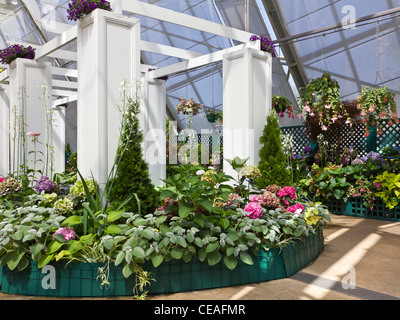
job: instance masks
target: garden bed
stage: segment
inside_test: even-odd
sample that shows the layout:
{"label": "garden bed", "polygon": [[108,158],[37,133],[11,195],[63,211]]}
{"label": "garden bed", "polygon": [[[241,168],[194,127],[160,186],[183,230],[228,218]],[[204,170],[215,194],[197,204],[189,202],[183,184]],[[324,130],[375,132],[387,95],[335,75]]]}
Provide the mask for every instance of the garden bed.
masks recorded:
{"label": "garden bed", "polygon": [[[323,250],[324,244],[322,228],[315,234],[310,234],[304,241],[298,240],[281,249],[260,250],[258,256],[253,258],[255,264],[249,265],[240,261],[234,270],[228,270],[222,262],[214,266],[210,266],[204,262],[199,262],[196,258],[187,264],[181,260],[173,260],[166,262],[155,268],[149,263],[143,268],[151,273],[151,277],[155,279],[148,288],[149,294],[170,293],[226,287],[267,281],[285,278],[289,277],[309,264],[315,261]],[[50,265],[55,267],[55,288],[44,288],[52,282],[49,281],[50,272],[42,272],[34,261],[30,261],[30,266],[22,271],[11,271],[5,266],[0,274],[0,291],[9,294],[54,297],[97,297],[132,296],[134,283],[133,275],[125,279],[119,266],[115,267],[113,263],[110,264],[109,278],[110,286],[100,288],[101,282],[98,278],[98,268],[105,265],[101,263],[70,263],[66,266],[60,263]]]}

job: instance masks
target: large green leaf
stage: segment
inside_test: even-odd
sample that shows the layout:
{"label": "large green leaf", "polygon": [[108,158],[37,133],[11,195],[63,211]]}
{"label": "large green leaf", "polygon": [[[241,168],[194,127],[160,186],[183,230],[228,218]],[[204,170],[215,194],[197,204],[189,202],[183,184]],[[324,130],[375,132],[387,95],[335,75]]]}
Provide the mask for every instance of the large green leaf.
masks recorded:
{"label": "large green leaf", "polygon": [[81,217],[74,215],[72,216],[71,216],[65,219],[62,223],[62,225],[71,225],[69,226],[80,224],[82,223]]}
{"label": "large green leaf", "polygon": [[183,219],[190,215],[190,213],[194,210],[193,205],[186,202],[183,202],[179,204],[179,216]]}
{"label": "large green leaf", "polygon": [[173,258],[178,260],[181,259],[183,254],[182,249],[176,247],[172,249],[170,253]]}
{"label": "large green leaf", "polygon": [[157,254],[151,257],[151,259],[152,263],[154,267],[158,267],[163,261],[164,260],[162,255],[161,254]]}
{"label": "large green leaf", "polygon": [[134,267],[133,263],[128,263],[126,264],[125,264],[122,270],[122,272],[125,278],[128,278],[134,271]]}
{"label": "large green leaf", "polygon": [[221,253],[220,255],[219,251],[214,251],[208,254],[207,255],[207,260],[209,265],[211,266],[215,265],[220,262],[221,258]]}
{"label": "large green leaf", "polygon": [[201,200],[200,199],[199,203],[203,208],[210,212],[211,212],[213,208],[213,204],[211,200],[205,198]]}
{"label": "large green leaf", "polygon": [[249,265],[253,265],[254,264],[253,260],[250,255],[246,252],[245,251],[241,251],[240,254],[240,259],[245,263]]}
{"label": "large green leaf", "polygon": [[218,248],[219,244],[219,242],[214,242],[209,244],[208,244],[206,248],[206,253],[210,253],[214,251]]}
{"label": "large green leaf", "polygon": [[112,211],[108,214],[107,219],[110,222],[116,221],[116,220],[120,219],[125,211],[123,210],[120,210],[116,211]]}
{"label": "large green leaf", "polygon": [[228,256],[225,256],[223,260],[228,269],[232,270],[236,268],[238,262],[236,257],[232,255]]}
{"label": "large green leaf", "polygon": [[114,262],[117,267],[121,262],[123,262],[125,258],[125,253],[124,251],[120,251],[117,256],[115,262]]}
{"label": "large green leaf", "polygon": [[141,247],[136,247],[132,250],[132,254],[136,257],[140,259],[145,257],[145,252],[143,248]]}
{"label": "large green leaf", "polygon": [[51,241],[47,249],[47,252],[45,252],[49,255],[59,250],[64,243],[59,242],[59,241],[54,240],[52,241]]}
{"label": "large green leaf", "polygon": [[7,265],[10,270],[14,270],[17,266],[24,255],[26,253],[22,250],[16,250],[18,251],[13,251],[7,254],[6,261],[7,259]]}
{"label": "large green leaf", "polygon": [[51,255],[46,254],[42,256],[38,263],[38,268],[40,269],[44,267],[46,265],[53,259],[54,255],[55,254],[49,254]]}

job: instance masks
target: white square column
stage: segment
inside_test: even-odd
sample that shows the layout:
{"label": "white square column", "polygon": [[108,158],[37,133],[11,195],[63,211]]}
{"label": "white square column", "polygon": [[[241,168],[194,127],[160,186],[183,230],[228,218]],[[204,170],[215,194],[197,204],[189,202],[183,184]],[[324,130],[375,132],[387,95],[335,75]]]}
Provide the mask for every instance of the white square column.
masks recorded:
{"label": "white square column", "polygon": [[9,173],[9,123],[9,85],[1,85],[0,88],[0,148],[1,152],[0,157],[0,176],[7,176]]}
{"label": "white square column", "polygon": [[77,49],[78,59],[78,117],[77,140],[78,168],[85,178],[93,176],[100,185],[105,184],[114,162],[119,139],[120,127],[121,122],[118,107],[120,100],[120,91],[121,83],[125,80],[131,82],[140,81],[140,50],[139,46],[140,34],[140,20],[124,16],[118,13],[98,9],[82,19],[78,23]]}
{"label": "white square column", "polygon": [[140,122],[143,133],[143,146],[144,158],[149,166],[149,173],[152,183],[156,186],[165,184],[162,180],[166,179],[166,81],[157,79],[142,78],[143,102],[140,117]]}
{"label": "white square column", "polygon": [[[260,145],[259,141],[266,123],[266,118],[272,103],[272,58],[271,54],[255,49],[253,45],[249,44],[248,46],[235,52],[225,54],[223,58],[223,144],[224,159],[232,159],[237,156],[241,158],[251,157],[246,164],[258,165]],[[236,179],[238,175],[227,162],[224,162],[224,172]]]}
{"label": "white square column", "polygon": [[[28,59],[17,58],[10,65],[9,71],[10,91],[10,146],[11,171],[18,171],[20,165],[26,165],[33,170],[34,154],[30,152],[35,150],[30,137],[26,135],[25,163],[21,163],[22,156],[17,159],[18,150],[15,150],[14,145],[15,139],[22,139],[22,137],[14,135],[15,111],[24,118],[25,124],[25,133],[31,132],[40,133],[39,140],[40,143],[36,144],[36,162],[35,170],[43,170],[46,163],[46,143],[52,145],[51,137],[47,137],[46,132],[46,114],[45,103],[49,109],[52,104],[51,98],[52,86],[52,74],[50,62],[38,62]],[[43,97],[43,85],[47,86],[46,95]],[[49,178],[53,179],[48,172],[42,172],[42,174],[49,174]],[[53,173],[57,172],[57,168],[53,168]],[[63,157],[64,151],[62,155],[58,154],[59,157]]]}

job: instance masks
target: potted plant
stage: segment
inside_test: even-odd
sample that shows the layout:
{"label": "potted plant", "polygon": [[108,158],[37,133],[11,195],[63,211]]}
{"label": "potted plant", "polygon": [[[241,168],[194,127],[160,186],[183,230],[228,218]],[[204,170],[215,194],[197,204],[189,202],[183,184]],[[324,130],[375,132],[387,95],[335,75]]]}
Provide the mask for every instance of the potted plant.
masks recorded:
{"label": "potted plant", "polygon": [[202,108],[203,108],[203,104],[197,103],[191,98],[188,100],[184,99],[186,98],[181,97],[179,100],[180,102],[177,106],[176,110],[178,115],[181,111],[184,115],[193,116],[197,115]]}
{"label": "potted plant", "polygon": [[35,55],[35,49],[30,46],[26,47],[23,46],[18,44],[14,44],[0,51],[0,62],[3,64],[9,64],[17,58],[34,59]]}
{"label": "potted plant", "polygon": [[340,87],[337,81],[330,76],[332,75],[325,73],[320,77],[312,80],[306,87],[302,88],[302,92],[299,99],[299,105],[301,112],[305,113],[306,117],[317,118],[322,130],[327,131],[329,127],[339,119],[347,119],[345,123],[346,124],[352,125],[352,120],[340,99]]}
{"label": "potted plant", "polygon": [[272,57],[276,57],[275,45],[273,41],[269,38],[264,36],[256,35],[252,35],[250,39],[251,42],[255,41],[260,40],[261,44],[261,46],[260,50],[266,52],[271,53],[272,55]]}
{"label": "potted plant", "polygon": [[211,123],[213,123],[217,121],[222,119],[222,112],[220,111],[214,110],[216,109],[207,108],[206,110],[205,108],[206,117],[207,115],[207,120]]}
{"label": "potted plant", "polygon": [[109,11],[112,11],[111,6],[109,2],[105,0],[71,0],[71,1],[67,10],[67,19],[71,21],[76,21],[87,15],[96,9],[101,9]]}
{"label": "potted plant", "polygon": [[293,111],[294,109],[292,102],[287,98],[282,96],[276,95],[274,95],[272,99],[272,106],[275,110],[279,117],[283,118],[285,111],[288,115],[288,117],[294,119]]}
{"label": "potted plant", "polygon": [[382,119],[388,116],[390,116],[388,120],[388,125],[391,126],[394,122],[397,123],[400,121],[397,115],[397,111],[396,100],[395,94],[387,90],[388,87],[378,88],[364,87],[360,95],[357,99],[358,102],[357,107],[361,112],[361,116],[364,117],[362,122],[366,124],[366,131],[365,136],[368,136],[370,131],[372,127],[377,126],[377,134],[381,136],[383,126],[381,120]]}

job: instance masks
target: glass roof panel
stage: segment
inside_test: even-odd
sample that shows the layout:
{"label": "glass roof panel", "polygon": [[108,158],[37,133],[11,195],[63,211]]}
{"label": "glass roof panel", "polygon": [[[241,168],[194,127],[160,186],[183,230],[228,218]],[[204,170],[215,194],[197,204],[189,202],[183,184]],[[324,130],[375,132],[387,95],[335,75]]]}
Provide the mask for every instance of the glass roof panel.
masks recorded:
{"label": "glass roof panel", "polygon": [[[302,68],[309,80],[320,76],[322,72],[328,72],[340,82],[342,99],[355,99],[364,86],[388,86],[390,90],[400,94],[398,83],[399,76],[392,64],[399,59],[400,46],[399,25],[400,14],[392,15],[357,23],[354,29],[335,29],[322,32],[318,32],[303,39],[294,39],[293,43]],[[337,25],[347,20],[353,12],[356,19],[383,12],[400,6],[400,1],[354,1],[348,0],[336,1],[328,0],[324,1],[304,0],[295,1],[285,0],[277,0],[280,10],[290,36],[295,36],[306,32]]]}

